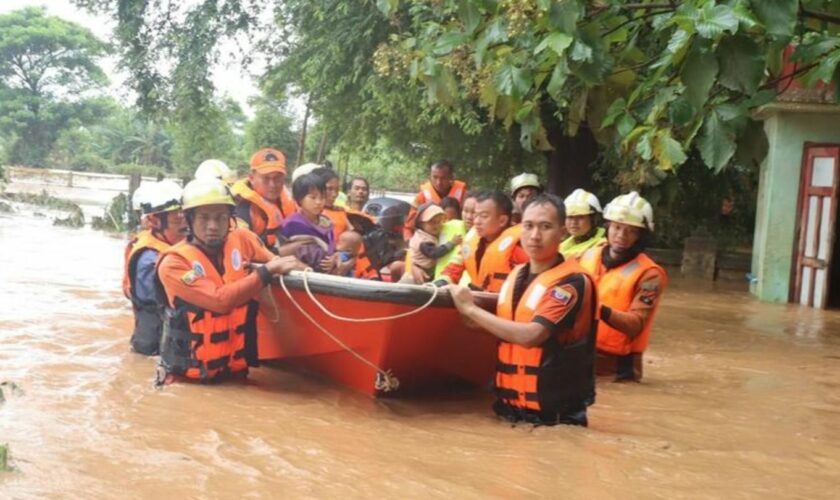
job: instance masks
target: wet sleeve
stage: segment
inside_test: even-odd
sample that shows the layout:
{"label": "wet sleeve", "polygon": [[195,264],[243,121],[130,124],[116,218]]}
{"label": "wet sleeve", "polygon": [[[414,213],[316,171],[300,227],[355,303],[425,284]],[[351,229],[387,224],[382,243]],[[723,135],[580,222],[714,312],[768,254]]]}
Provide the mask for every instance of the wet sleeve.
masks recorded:
{"label": "wet sleeve", "polygon": [[637,285],[635,294],[628,311],[622,311],[611,309],[605,314],[602,310],[602,320],[607,322],[612,327],[624,333],[632,339],[642,331],[651,314],[656,308],[661,297],[662,289],[662,274],[656,269],[651,269],[643,274]]}
{"label": "wet sleeve", "polygon": [[424,242],[420,244],[419,250],[422,254],[427,257],[434,259],[438,259],[444,256],[449,253],[453,249],[453,245],[449,243],[438,245],[432,242]]}
{"label": "wet sleeve", "polygon": [[207,277],[198,275],[192,268],[189,262],[176,255],[169,255],[159,264],[158,273],[161,281],[169,296],[176,296],[187,302],[200,308],[219,314],[225,314],[237,307],[246,303],[257,295],[264,285],[258,273],[252,273],[237,281],[219,286]]}
{"label": "wet sleeve", "polygon": [[[574,326],[577,317],[581,312],[581,305],[587,293],[588,284],[585,276],[581,274],[573,274],[549,288],[545,291],[535,311],[533,322],[539,323],[546,328],[554,335],[570,329]],[[521,300],[530,300],[527,296]],[[578,339],[566,339],[570,342]]]}
{"label": "wet sleeve", "polygon": [[147,249],[142,252],[138,258],[136,267],[135,288],[135,293],[138,300],[147,303],[156,303],[155,284],[155,275],[157,258],[159,254],[156,250]]}

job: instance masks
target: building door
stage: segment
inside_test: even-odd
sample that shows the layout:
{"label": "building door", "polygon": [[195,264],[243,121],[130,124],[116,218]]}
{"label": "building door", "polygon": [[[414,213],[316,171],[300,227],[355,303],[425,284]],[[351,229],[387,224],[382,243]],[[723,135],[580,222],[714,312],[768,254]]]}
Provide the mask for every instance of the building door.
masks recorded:
{"label": "building door", "polygon": [[824,309],[829,301],[829,294],[836,295],[840,290],[831,290],[832,276],[831,270],[835,239],[838,202],[838,179],[840,179],[840,145],[820,145],[806,144],[803,153],[803,172],[799,196],[799,219],[797,225],[797,246],[795,254],[795,284],[790,301],[812,307]]}

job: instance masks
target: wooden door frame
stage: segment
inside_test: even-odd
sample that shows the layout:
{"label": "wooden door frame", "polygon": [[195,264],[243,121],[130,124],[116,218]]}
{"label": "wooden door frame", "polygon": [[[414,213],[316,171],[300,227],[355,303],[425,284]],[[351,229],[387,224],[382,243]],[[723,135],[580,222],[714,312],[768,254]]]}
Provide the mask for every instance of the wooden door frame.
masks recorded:
{"label": "wooden door frame", "polygon": [[[800,303],[801,293],[797,293],[801,286],[802,274],[799,263],[799,256],[804,253],[804,240],[801,236],[806,204],[808,200],[804,193],[813,174],[812,168],[809,175],[809,159],[813,157],[820,157],[833,156],[835,160],[834,184],[837,188],[830,210],[836,214],[838,200],[840,196],[840,169],[840,143],[826,143],[804,142],[802,150],[800,169],[800,179],[798,189],[792,254],[793,258],[791,263],[788,299],[788,303]],[[821,222],[821,217],[815,217],[816,225],[815,235],[818,239]],[[830,223],[836,224],[833,214],[830,214]],[[830,286],[830,265],[826,271],[829,275],[827,279]],[[820,216],[822,212],[822,202],[817,207]],[[829,230],[830,237],[834,230],[833,226]],[[809,301],[813,302],[813,289]],[[823,150],[824,154],[817,154],[818,150]],[[832,149],[836,149],[835,154],[830,154]],[[835,233],[833,243],[837,244]],[[834,187],[826,189],[834,191]],[[832,247],[829,252],[833,251]]]}

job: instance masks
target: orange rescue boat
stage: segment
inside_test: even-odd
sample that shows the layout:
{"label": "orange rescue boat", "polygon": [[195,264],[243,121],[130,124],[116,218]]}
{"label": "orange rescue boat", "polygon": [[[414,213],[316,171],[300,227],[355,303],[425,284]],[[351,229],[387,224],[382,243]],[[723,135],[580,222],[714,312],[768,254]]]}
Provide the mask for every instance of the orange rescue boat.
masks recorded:
{"label": "orange rescue boat", "polygon": [[[281,282],[273,285],[262,299],[258,333],[258,355],[260,360],[278,360],[281,366],[289,365],[320,374],[339,383],[373,396],[389,396],[423,392],[461,381],[483,386],[492,381],[496,360],[496,339],[484,330],[464,326],[447,290],[425,286],[370,281],[305,272],[295,271],[283,277]],[[496,294],[477,293],[477,304],[489,310],[495,310]]]}

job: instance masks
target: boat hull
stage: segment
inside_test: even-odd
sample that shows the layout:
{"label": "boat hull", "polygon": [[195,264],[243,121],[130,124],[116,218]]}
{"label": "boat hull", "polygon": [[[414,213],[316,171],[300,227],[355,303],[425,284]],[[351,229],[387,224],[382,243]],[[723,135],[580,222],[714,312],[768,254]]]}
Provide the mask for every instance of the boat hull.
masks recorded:
{"label": "boat hull", "polygon": [[[439,290],[433,302],[423,309],[434,293],[429,287],[372,282],[312,274],[294,273],[284,278],[286,289],[275,283],[262,299],[258,330],[258,351],[260,360],[274,360],[322,375],[343,385],[373,396],[390,396],[432,391],[459,381],[481,386],[490,384],[494,372],[497,344],[493,336],[482,330],[464,325],[445,290]],[[322,311],[305,290],[304,279],[308,282],[312,295],[327,310],[338,316],[357,319],[391,317],[415,311],[408,316],[372,322],[347,321],[331,317]],[[399,382],[399,389],[388,392],[377,387],[378,373],[373,365],[391,373]],[[493,308],[495,295],[480,294],[479,303],[484,307]],[[353,352],[370,362],[361,361]],[[336,338],[331,338],[322,328]]]}

